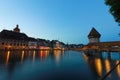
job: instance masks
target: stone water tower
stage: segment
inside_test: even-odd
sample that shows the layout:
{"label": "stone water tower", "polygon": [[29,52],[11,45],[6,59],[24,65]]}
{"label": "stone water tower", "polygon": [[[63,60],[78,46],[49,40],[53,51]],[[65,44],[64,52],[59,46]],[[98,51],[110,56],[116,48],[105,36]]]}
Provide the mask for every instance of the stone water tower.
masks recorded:
{"label": "stone water tower", "polygon": [[101,34],[93,27],[88,35],[89,43],[93,43],[100,42],[100,40]]}

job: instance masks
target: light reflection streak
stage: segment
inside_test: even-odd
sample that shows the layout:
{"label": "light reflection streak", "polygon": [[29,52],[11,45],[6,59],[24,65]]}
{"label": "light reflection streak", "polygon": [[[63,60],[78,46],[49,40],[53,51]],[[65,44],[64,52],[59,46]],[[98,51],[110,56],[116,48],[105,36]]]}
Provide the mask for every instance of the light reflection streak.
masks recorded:
{"label": "light reflection streak", "polygon": [[43,51],[40,51],[40,60],[42,60],[43,56]]}
{"label": "light reflection streak", "polygon": [[59,50],[54,50],[54,53],[56,62],[59,62],[61,55],[61,51]]}
{"label": "light reflection streak", "polygon": [[87,55],[83,54],[84,59],[86,63],[88,63],[88,59]]}
{"label": "light reflection streak", "polygon": [[99,76],[102,76],[102,64],[101,59],[95,59],[95,67],[97,72]]}
{"label": "light reflection streak", "polygon": [[23,62],[24,58],[24,51],[22,51],[21,63]]}
{"label": "light reflection streak", "polygon": [[[105,65],[106,73],[108,73],[111,69],[110,61],[107,59],[105,61]],[[110,75],[109,76],[110,78]]]}
{"label": "light reflection streak", "polygon": [[[120,78],[120,64],[119,64],[116,69],[118,75]],[[119,62],[120,61],[116,61],[116,66]]]}
{"label": "light reflection streak", "polygon": [[40,51],[40,60],[44,59],[42,58],[47,58],[49,55],[49,51],[45,50],[47,51]]}
{"label": "light reflection streak", "polygon": [[6,64],[7,65],[9,61],[10,53],[10,51],[7,52]]}
{"label": "light reflection streak", "polygon": [[45,51],[46,55],[46,59],[49,55],[49,51],[47,50]]}

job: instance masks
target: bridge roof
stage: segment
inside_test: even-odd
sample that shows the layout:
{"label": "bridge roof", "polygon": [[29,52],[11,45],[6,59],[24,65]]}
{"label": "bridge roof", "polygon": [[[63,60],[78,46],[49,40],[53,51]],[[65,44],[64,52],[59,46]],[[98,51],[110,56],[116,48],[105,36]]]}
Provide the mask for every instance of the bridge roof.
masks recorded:
{"label": "bridge roof", "polygon": [[89,43],[87,46],[97,45],[102,46],[120,46],[120,41],[110,41],[108,42],[101,42],[93,43]]}

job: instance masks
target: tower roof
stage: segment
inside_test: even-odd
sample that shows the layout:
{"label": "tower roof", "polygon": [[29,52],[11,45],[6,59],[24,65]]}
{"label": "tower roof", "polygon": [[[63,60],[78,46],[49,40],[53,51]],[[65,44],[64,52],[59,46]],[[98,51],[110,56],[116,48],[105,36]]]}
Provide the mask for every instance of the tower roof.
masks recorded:
{"label": "tower roof", "polygon": [[20,32],[19,26],[18,23],[14,29],[14,32]]}
{"label": "tower roof", "polygon": [[88,36],[88,38],[100,38],[101,34],[93,27]]}

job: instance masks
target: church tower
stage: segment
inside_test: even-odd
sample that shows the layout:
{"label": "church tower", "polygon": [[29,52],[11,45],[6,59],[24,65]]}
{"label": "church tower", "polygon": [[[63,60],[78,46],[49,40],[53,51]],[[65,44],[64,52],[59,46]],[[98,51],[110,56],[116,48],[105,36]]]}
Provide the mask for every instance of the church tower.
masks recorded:
{"label": "church tower", "polygon": [[20,33],[19,25],[15,25],[17,26],[12,30],[15,32]]}
{"label": "church tower", "polygon": [[92,28],[92,29],[88,35],[89,43],[93,43],[100,42],[100,40],[101,34],[94,28]]}

